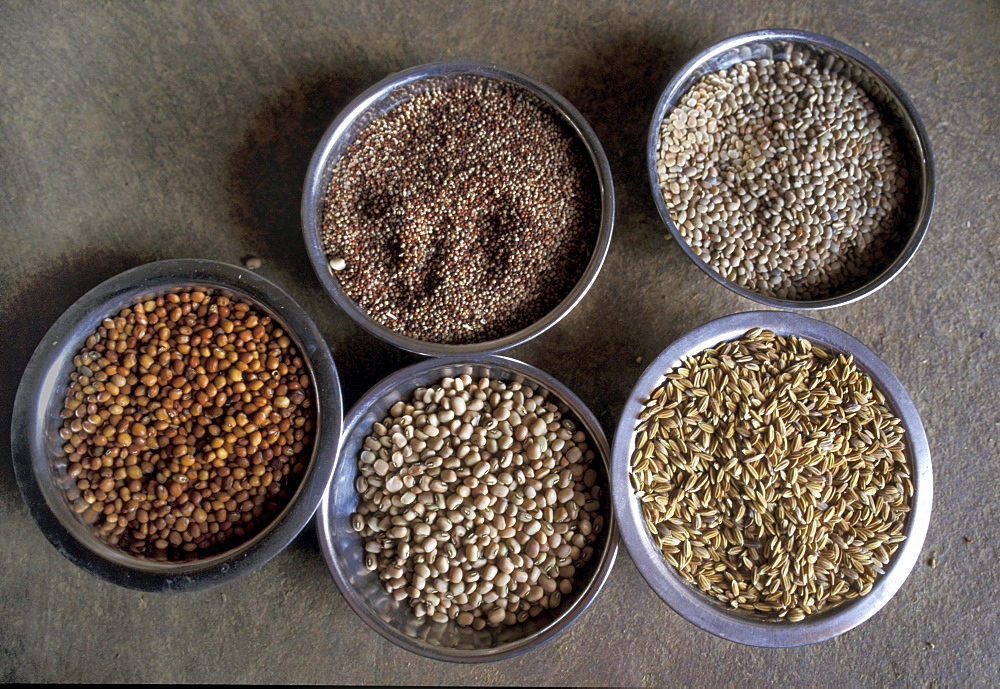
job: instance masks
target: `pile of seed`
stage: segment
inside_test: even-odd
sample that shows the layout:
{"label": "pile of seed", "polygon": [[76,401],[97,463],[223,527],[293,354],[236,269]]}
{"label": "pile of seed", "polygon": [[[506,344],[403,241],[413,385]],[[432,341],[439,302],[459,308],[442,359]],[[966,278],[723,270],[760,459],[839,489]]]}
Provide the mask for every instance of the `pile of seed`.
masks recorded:
{"label": "pile of seed", "polygon": [[439,385],[415,390],[407,402],[398,401],[363,443],[356,486],[361,501],[351,523],[364,542],[366,568],[376,572],[395,601],[407,600],[415,615],[443,622],[451,620],[474,629],[516,624],[557,606],[572,589],[577,569],[592,557],[594,540],[605,524],[600,509],[601,488],[591,464],[595,456],[586,434],[539,391],[525,385],[465,376],[443,378]]}
{"label": "pile of seed", "polygon": [[809,300],[833,296],[863,284],[890,265],[904,236],[908,174],[893,132],[865,92],[818,56],[793,52],[789,59],[746,61],[699,79],[661,123],[656,165],[660,188],[671,216],[685,241],[717,273],[748,290],[780,299]]}
{"label": "pile of seed", "polygon": [[731,608],[792,622],[868,593],[903,540],[913,489],[900,424],[869,377],[846,356],[829,352],[805,340],[755,328],[743,337],[706,350],[683,361],[650,396],[636,429],[636,448],[631,459],[631,480],[648,528],[666,559],[684,578]]}
{"label": "pile of seed", "polygon": [[369,124],[338,160],[327,191],[320,237],[332,271],[349,297],[377,322],[392,330],[423,341],[455,344],[481,342],[509,335],[537,321],[565,298],[581,277],[592,255],[600,223],[599,186],[594,168],[581,140],[548,105],[523,89],[497,80],[443,79]]}
{"label": "pile of seed", "polygon": [[259,532],[287,503],[304,473],[313,441],[314,411],[308,369],[281,326],[246,303],[202,289],[167,294],[138,303],[105,320],[74,358],[59,431],[63,444],[66,496],[77,513],[103,540],[129,553],[159,560],[182,561],[218,553]]}

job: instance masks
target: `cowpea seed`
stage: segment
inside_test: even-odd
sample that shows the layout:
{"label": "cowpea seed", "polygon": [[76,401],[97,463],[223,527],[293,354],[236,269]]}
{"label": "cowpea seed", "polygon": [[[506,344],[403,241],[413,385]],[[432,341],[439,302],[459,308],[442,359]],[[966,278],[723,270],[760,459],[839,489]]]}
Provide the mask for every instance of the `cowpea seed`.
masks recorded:
{"label": "cowpea seed", "polygon": [[[367,552],[366,567],[374,561],[374,570],[396,600],[408,600],[415,615],[444,615],[464,626],[509,624],[560,603],[559,591],[572,592],[576,567],[592,557],[593,521],[599,517],[600,496],[584,483],[585,473],[594,454],[584,432],[569,432],[556,406],[525,384],[455,378],[415,391],[409,400],[394,404],[386,418],[373,426],[358,462],[361,502],[351,526],[358,526]],[[442,441],[434,450],[421,446],[421,436]],[[523,412],[516,425],[507,422],[517,409]],[[556,433],[562,433],[560,450],[554,449]],[[582,468],[576,475],[567,468],[578,464]],[[524,444],[515,438],[521,432]]]}
{"label": "cowpea seed", "polygon": [[355,531],[360,532],[364,529],[365,523],[363,517],[359,514],[356,513],[351,515],[351,521],[352,527]]}

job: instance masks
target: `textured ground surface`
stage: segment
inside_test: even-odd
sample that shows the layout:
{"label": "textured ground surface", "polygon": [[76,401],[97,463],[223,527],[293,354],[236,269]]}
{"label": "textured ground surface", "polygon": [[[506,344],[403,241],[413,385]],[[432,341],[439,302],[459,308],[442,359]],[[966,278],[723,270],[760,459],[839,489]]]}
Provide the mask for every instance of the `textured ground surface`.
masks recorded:
{"label": "textured ground surface", "polygon": [[905,272],[881,292],[859,303],[817,315],[865,341],[900,376],[924,418],[934,460],[935,506],[924,554],[898,595],[864,626],[818,646],[780,651],[741,647],[702,632],[662,605],[623,551],[601,597],[567,633],[537,651],[486,666],[460,666],[427,660],[395,647],[362,624],[337,592],[310,527],[282,554],[247,578],[204,593],[169,596],[136,593],[98,580],[58,554],[35,525],[16,488],[5,437],[0,456],[0,680],[103,681],[715,685],[724,684],[886,684],[995,685],[1000,682],[1000,545],[996,533],[1000,346],[998,342],[998,230],[1000,11],[994,2],[897,2],[777,0],[737,3],[636,0],[631,2],[70,3],[3,2],[0,9],[0,332],[4,332],[0,393],[0,427],[8,428],[16,384],[36,344],[58,315],[85,291],[122,270],[157,258],[198,257],[237,263],[250,253],[262,257],[260,273],[285,288],[306,308],[334,349],[348,405],[384,375],[416,359],[362,333],[322,292],[306,258],[298,222],[299,193],[308,158],[326,124],[363,88],[393,71],[430,61],[461,58],[495,62],[529,74],[559,90],[591,121],[611,160],[619,205],[615,235],[604,270],[583,304],[544,336],[509,353],[555,375],[578,393],[610,432],[643,365],[677,336],[715,317],[755,308],[704,276],[663,233],[644,172],[644,139],[657,94],[687,58],[716,39],[755,28],[790,27],[822,32],[864,51],[906,88],[930,133],[938,172],[937,207],[926,242]]}

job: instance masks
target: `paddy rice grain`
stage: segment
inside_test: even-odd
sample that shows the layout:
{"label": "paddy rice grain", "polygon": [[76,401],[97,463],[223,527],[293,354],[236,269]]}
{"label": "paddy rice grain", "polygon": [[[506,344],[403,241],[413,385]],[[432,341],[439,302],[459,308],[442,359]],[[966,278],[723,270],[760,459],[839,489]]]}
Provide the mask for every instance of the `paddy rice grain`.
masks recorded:
{"label": "paddy rice grain", "polygon": [[667,561],[688,581],[727,606],[768,618],[794,622],[868,593],[903,541],[913,490],[901,424],[870,377],[846,355],[830,352],[803,339],[754,328],[741,338],[708,349],[681,362],[651,394],[636,428],[636,448],[631,459],[631,481],[648,529]]}

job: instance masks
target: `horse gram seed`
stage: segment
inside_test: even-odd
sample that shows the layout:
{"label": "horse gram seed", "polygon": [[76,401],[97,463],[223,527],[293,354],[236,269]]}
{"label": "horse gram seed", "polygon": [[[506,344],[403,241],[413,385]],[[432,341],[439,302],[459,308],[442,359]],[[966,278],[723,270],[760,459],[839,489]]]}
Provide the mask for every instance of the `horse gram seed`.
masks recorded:
{"label": "horse gram seed", "polygon": [[684,241],[717,273],[745,289],[778,299],[811,300],[834,296],[863,284],[890,265],[903,239],[908,199],[907,170],[892,127],[888,126],[872,101],[861,88],[834,70],[821,56],[794,52],[789,59],[749,60],[700,78],[661,123],[656,168],[663,199]]}

